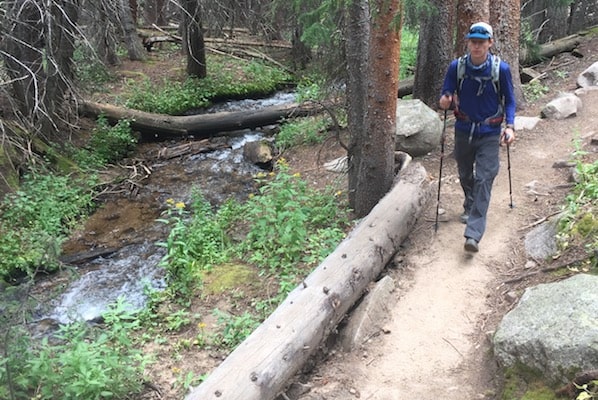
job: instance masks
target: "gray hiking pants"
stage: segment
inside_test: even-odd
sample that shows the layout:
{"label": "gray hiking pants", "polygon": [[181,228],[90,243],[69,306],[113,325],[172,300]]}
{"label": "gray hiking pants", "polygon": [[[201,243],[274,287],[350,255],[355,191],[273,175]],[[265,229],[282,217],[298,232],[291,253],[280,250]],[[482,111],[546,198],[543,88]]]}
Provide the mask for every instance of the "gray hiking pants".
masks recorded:
{"label": "gray hiking pants", "polygon": [[465,237],[472,238],[479,242],[483,236],[486,226],[486,217],[490,201],[493,182],[499,171],[499,145],[500,135],[476,135],[470,136],[470,132],[456,131],[454,153],[457,163],[460,182],[465,198],[463,205],[465,213],[469,215],[464,235]]}

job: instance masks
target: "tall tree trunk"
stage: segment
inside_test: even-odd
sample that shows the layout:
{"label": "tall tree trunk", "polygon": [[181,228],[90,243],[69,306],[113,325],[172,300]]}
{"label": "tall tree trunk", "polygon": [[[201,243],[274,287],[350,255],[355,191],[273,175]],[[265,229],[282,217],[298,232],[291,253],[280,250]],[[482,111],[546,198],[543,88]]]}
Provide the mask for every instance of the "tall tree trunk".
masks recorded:
{"label": "tall tree trunk", "polygon": [[490,18],[489,5],[489,0],[458,0],[457,7],[457,31],[455,43],[455,56],[459,56],[465,53],[467,49],[465,37],[471,25],[476,22],[489,22]]}
{"label": "tall tree trunk", "polygon": [[77,34],[78,0],[55,0],[51,2],[36,0],[20,1],[4,3],[1,24],[4,28],[2,44],[0,48],[7,72],[12,81],[14,99],[18,109],[14,111],[16,117],[33,132],[51,136],[60,132],[65,125],[61,124],[68,116],[67,100],[72,83],[73,71],[72,58],[74,47],[73,41]]}
{"label": "tall tree trunk", "polygon": [[565,4],[562,1],[558,2],[552,1],[547,4],[546,13],[544,19],[546,21],[539,35],[539,42],[544,43],[566,36],[568,31],[568,18],[564,17],[569,13],[569,5]]}
{"label": "tall tree trunk", "polygon": [[497,54],[510,65],[515,96],[518,108],[524,106],[525,100],[521,84],[519,69],[519,48],[520,26],[520,0],[493,0],[490,6],[490,22],[493,28],[495,40],[494,47],[494,52]]}
{"label": "tall tree trunk", "polygon": [[308,64],[311,59],[311,51],[309,47],[305,45],[301,39],[302,31],[302,27],[299,25],[293,29],[292,40],[291,38],[292,48],[291,52],[293,67],[296,70],[304,70]]}
{"label": "tall tree trunk", "polygon": [[43,132],[59,133],[61,126],[60,120],[65,120],[70,117],[71,111],[67,99],[71,98],[74,91],[73,85],[75,74],[72,60],[75,47],[75,39],[79,31],[77,25],[79,4],[79,0],[54,0],[50,7],[51,22],[46,27],[47,32],[46,37],[51,39],[45,43],[46,55],[48,60],[46,70],[45,94],[43,100],[46,115],[41,118]]}
{"label": "tall tree trunk", "polygon": [[185,52],[187,56],[187,75],[199,78],[205,78],[207,73],[205,47],[202,24],[200,0],[182,0],[183,4],[183,27],[184,31],[183,35]]}
{"label": "tall tree trunk", "polygon": [[364,217],[391,188],[394,176],[394,158],[396,127],[396,112],[400,50],[401,14],[401,0],[374,0],[371,4],[371,30],[369,54],[370,72],[368,79],[368,109],[365,123],[366,129],[364,137],[361,159],[353,159],[353,173],[357,174],[355,188],[349,188],[355,191],[355,212],[357,216]]}
{"label": "tall tree trunk", "polygon": [[144,16],[146,23],[153,24],[160,26],[166,25],[166,21],[164,17],[164,12],[165,0],[149,0],[144,3]]}
{"label": "tall tree trunk", "polygon": [[574,0],[571,5],[570,20],[568,30],[568,34],[574,34],[585,28],[598,24],[598,17],[596,7],[596,0]]}
{"label": "tall tree trunk", "polygon": [[446,69],[452,58],[452,24],[454,8],[452,1],[440,0],[431,0],[435,11],[426,13],[420,20],[420,29],[415,76],[413,90],[414,97],[421,100],[433,109],[437,107],[444,76]]}
{"label": "tall tree trunk", "polygon": [[38,88],[41,87],[38,72],[43,71],[42,62],[44,41],[43,40],[43,25],[42,18],[43,8],[39,8],[35,1],[26,1],[20,7],[17,0],[3,5],[4,11],[4,19],[2,23],[3,31],[12,25],[11,30],[7,33],[2,32],[3,39],[1,43],[3,52],[3,57],[7,73],[10,79],[19,113],[28,118],[40,108]]}
{"label": "tall tree trunk", "polygon": [[125,45],[127,49],[129,59],[135,61],[140,61],[145,60],[146,56],[145,51],[136,31],[136,20],[133,16],[133,11],[130,7],[131,0],[120,0],[120,15],[121,23],[124,34]]}
{"label": "tall tree trunk", "polygon": [[138,20],[138,4],[137,0],[128,0],[129,2],[129,8],[131,12],[131,15],[134,27],[135,26],[137,26]]}
{"label": "tall tree trunk", "polygon": [[118,35],[116,34],[118,14],[117,10],[105,1],[90,1],[86,3],[89,20],[87,32],[87,36],[92,44],[101,61],[108,65],[120,65],[120,60],[116,52],[118,39]]}
{"label": "tall tree trunk", "polygon": [[350,169],[348,174],[349,184],[349,206],[355,210],[356,192],[359,168],[354,163],[362,161],[366,134],[367,94],[368,87],[367,83],[368,69],[368,63],[370,28],[369,22],[370,18],[368,0],[353,0],[348,6],[347,14],[346,49],[348,78],[347,83],[347,108],[348,128],[351,136],[349,150]]}

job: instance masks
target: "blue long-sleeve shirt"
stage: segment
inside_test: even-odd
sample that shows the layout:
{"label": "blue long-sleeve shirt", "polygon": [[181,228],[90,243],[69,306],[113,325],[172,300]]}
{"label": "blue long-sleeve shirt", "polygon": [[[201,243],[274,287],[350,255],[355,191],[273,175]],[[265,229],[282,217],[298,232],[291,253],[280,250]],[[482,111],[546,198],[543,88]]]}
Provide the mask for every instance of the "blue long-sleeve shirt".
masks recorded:
{"label": "blue long-sleeve shirt", "polygon": [[[467,61],[465,65],[465,73],[461,88],[458,92],[458,110],[468,116],[468,120],[458,119],[455,123],[455,129],[462,131],[471,131],[473,123],[482,122],[495,115],[499,109],[500,100],[491,79],[487,79],[478,81],[469,77],[491,77],[493,56],[489,54],[489,60],[484,68],[477,70],[471,67]],[[513,88],[511,71],[509,65],[501,59],[499,71],[500,92],[504,99],[504,115],[506,124],[514,124],[516,105]],[[441,94],[456,94],[459,85],[457,73],[459,60],[455,59],[451,62],[446,73]],[[473,134],[496,134],[501,132],[500,126],[481,123],[474,127]],[[480,93],[480,85],[485,85]]]}

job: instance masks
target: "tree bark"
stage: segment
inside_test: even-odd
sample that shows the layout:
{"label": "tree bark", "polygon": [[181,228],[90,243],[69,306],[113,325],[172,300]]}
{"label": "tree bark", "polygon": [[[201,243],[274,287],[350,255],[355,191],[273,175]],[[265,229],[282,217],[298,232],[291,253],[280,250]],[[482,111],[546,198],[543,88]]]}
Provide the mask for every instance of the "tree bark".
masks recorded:
{"label": "tree bark", "polygon": [[436,110],[446,70],[452,58],[452,35],[453,5],[451,1],[439,0],[432,0],[435,10],[432,14],[428,13],[421,18],[416,67],[413,89],[413,96],[419,99],[432,108]]}
{"label": "tree bark", "polygon": [[305,279],[267,319],[216,368],[201,385],[192,391],[186,400],[272,400],[283,390],[293,376],[318,349],[325,339],[336,327],[348,311],[363,294],[370,282],[377,278],[411,230],[429,196],[430,184],[424,168],[418,163],[412,163],[401,173],[397,184],[372,210],[338,247]]}
{"label": "tree bark", "polygon": [[183,137],[187,136],[206,137],[220,132],[231,131],[268,125],[280,122],[283,118],[306,116],[320,111],[319,106],[301,105],[295,103],[253,111],[221,112],[209,114],[185,116],[174,116],[150,113],[98,103],[88,102],[82,102],[80,112],[84,115],[96,117],[102,114],[106,116],[110,122],[116,122],[122,119],[131,120],[131,128],[143,134],[146,139],[160,140],[175,137]]}
{"label": "tree bark", "polygon": [[100,59],[103,62],[109,65],[119,65],[120,61],[116,51],[118,39],[116,32],[116,28],[117,12],[111,6],[104,1],[95,1],[86,3],[90,21],[86,32],[88,37]]}
{"label": "tree bark", "polygon": [[131,0],[120,0],[120,11],[121,23],[124,34],[124,39],[128,54],[129,59],[135,61],[142,61],[146,58],[142,43],[140,41],[136,31],[136,24],[133,15],[133,11],[131,8]]}
{"label": "tree bark", "polygon": [[357,174],[353,181],[357,183],[354,188],[349,188],[355,194],[355,213],[359,216],[367,215],[380,199],[387,193],[391,186],[394,174],[394,158],[396,127],[396,111],[398,84],[400,48],[401,12],[401,0],[375,0],[370,7],[371,27],[369,54],[368,58],[370,66],[368,81],[368,101],[363,142],[359,160],[351,155],[352,162],[348,174]]}
{"label": "tree bark", "polygon": [[14,117],[22,122],[33,134],[54,135],[61,132],[64,126],[61,122],[68,121],[68,105],[65,101],[73,87],[73,70],[72,57],[74,49],[74,38],[79,34],[76,25],[78,17],[78,2],[71,0],[56,0],[52,2],[30,1],[24,2],[12,1],[2,5],[3,11],[0,15],[0,24],[4,29],[0,43],[5,69],[13,88],[12,96],[15,101]]}
{"label": "tree bark", "polygon": [[520,0],[493,0],[490,6],[490,22],[493,28],[495,40],[493,47],[494,53],[499,55],[505,61],[510,65],[514,92],[518,110],[525,106],[525,98],[521,84],[519,60],[520,15]]}
{"label": "tree bark", "polygon": [[201,7],[198,0],[183,0],[184,42],[185,52],[187,56],[187,75],[199,78],[205,78],[207,75],[206,58],[201,15]]}
{"label": "tree bark", "polygon": [[[368,73],[368,62],[370,30],[369,22],[370,18],[368,0],[354,0],[348,5],[347,14],[346,48],[347,60],[347,72],[348,76],[347,85],[347,110],[348,128],[351,138],[351,142],[349,146],[349,161],[351,165],[363,159],[364,141],[366,134],[367,95],[368,91],[367,79]],[[358,186],[358,167],[352,166],[352,173],[348,173],[349,197],[349,206],[355,210],[356,191],[352,189]]]}
{"label": "tree bark", "polygon": [[478,22],[489,22],[490,18],[489,4],[490,4],[489,0],[458,0],[456,21],[457,25],[457,31],[454,50],[454,56],[458,57],[466,53],[467,47],[465,37],[469,30],[471,24]]}

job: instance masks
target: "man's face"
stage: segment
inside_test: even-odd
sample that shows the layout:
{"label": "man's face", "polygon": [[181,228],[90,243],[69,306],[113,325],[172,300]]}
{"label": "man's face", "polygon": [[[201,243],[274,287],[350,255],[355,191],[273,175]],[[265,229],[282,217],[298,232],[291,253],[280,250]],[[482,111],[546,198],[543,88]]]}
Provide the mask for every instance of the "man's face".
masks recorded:
{"label": "man's face", "polygon": [[492,39],[477,39],[473,38],[468,40],[468,48],[470,53],[473,58],[480,58],[486,56],[489,50],[492,45]]}

